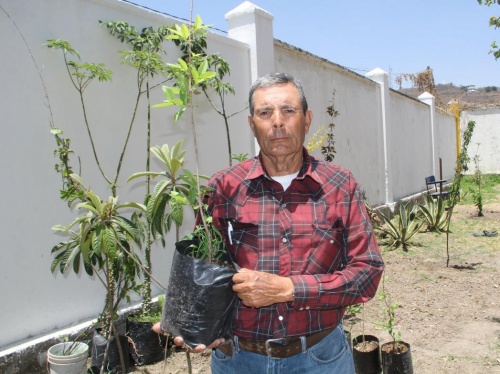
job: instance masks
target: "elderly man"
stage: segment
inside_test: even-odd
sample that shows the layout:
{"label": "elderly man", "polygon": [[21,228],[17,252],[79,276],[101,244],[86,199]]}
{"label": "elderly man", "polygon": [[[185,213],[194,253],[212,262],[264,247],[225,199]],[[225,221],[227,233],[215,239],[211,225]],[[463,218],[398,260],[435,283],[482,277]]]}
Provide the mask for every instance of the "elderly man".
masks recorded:
{"label": "elderly man", "polygon": [[[234,334],[231,339],[217,339],[208,348],[213,348],[211,365],[212,373],[354,373],[352,356],[341,324],[345,307],[370,300],[375,295],[383,270],[383,263],[359,186],[349,171],[337,165],[310,157],[303,144],[313,117],[300,83],[292,76],[280,72],[260,77],[252,86],[249,93],[250,113],[248,121],[260,147],[259,156],[216,173],[208,183],[212,189],[207,203],[215,224],[225,236],[228,248],[241,270],[233,276],[234,289],[239,299],[234,316]],[[207,347],[200,345],[193,350],[198,353]],[[182,337],[176,337],[175,344],[183,345]]]}

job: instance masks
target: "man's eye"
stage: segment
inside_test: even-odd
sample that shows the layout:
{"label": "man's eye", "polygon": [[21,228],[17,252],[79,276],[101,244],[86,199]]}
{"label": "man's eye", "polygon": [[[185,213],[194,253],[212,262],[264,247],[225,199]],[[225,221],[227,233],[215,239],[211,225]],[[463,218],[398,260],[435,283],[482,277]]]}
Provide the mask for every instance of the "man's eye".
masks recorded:
{"label": "man's eye", "polygon": [[263,110],[265,111],[260,111],[259,114],[259,116],[264,117],[265,117],[269,116],[270,112],[271,111]]}

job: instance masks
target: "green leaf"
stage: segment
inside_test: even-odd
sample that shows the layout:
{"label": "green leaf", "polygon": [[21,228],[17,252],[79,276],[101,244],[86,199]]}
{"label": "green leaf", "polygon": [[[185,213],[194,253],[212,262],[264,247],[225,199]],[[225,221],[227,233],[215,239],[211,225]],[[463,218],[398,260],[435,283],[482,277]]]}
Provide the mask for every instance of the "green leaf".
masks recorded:
{"label": "green leaf", "polygon": [[142,177],[150,177],[154,180],[157,176],[164,175],[164,173],[158,172],[139,172],[131,175],[127,180],[127,182],[129,182],[135,179]]}
{"label": "green leaf", "polygon": [[151,153],[159,160],[164,164],[166,165],[168,162],[168,155],[167,157],[168,151],[168,145],[166,144],[161,147],[157,146],[153,147],[150,148]]}
{"label": "green leaf", "polygon": [[117,240],[114,233],[113,229],[110,227],[106,226],[99,230],[99,241],[101,245],[101,248],[106,255],[112,257],[114,257],[113,256],[117,249]]}
{"label": "green leaf", "polygon": [[199,84],[199,74],[195,66],[193,65],[190,66],[191,76],[193,81],[195,85]]}
{"label": "green leaf", "polygon": [[198,14],[195,19],[194,26],[195,31],[197,29],[203,28],[201,27],[203,26],[201,17]]}
{"label": "green leaf", "polygon": [[189,40],[189,36],[190,32],[188,26],[187,28],[186,24],[182,24],[181,27],[181,32],[180,36],[185,40]]}
{"label": "green leaf", "polygon": [[86,194],[91,201],[93,205],[94,208],[95,206],[95,211],[97,211],[100,216],[102,211],[102,206],[100,198],[95,194],[90,191],[87,191]]}
{"label": "green leaf", "polygon": [[131,221],[121,216],[117,216],[114,221],[118,226],[120,230],[126,232],[133,240],[137,242],[140,238],[140,233],[135,224]]}
{"label": "green leaf", "polygon": [[169,204],[171,209],[171,213],[170,214],[174,222],[178,225],[182,225],[184,216],[184,206],[185,204],[177,199],[174,198],[169,200]]}
{"label": "green leaf", "polygon": [[185,61],[183,59],[179,58],[178,61],[178,65],[183,72],[187,72],[189,68],[189,67]]}
{"label": "green leaf", "polygon": [[84,262],[87,263],[91,262],[90,261],[90,254],[89,256],[91,243],[90,239],[85,241],[80,241],[80,250],[82,254]]}
{"label": "green leaf", "polygon": [[134,208],[141,211],[145,211],[146,210],[145,205],[134,202],[130,202],[126,203],[120,204],[116,206],[116,209],[129,208]]}
{"label": "green leaf", "polygon": [[91,241],[91,245],[96,254],[99,255],[102,253],[106,255],[108,254],[102,251],[103,247],[101,243],[102,237],[100,233],[101,230],[102,232],[102,227],[98,227],[95,231],[90,231],[89,234],[89,238]]}
{"label": "green leaf", "polygon": [[184,112],[185,112],[186,108],[187,107],[183,107],[181,108],[175,113],[174,117],[174,121],[177,122],[178,122],[178,121],[181,117]]}

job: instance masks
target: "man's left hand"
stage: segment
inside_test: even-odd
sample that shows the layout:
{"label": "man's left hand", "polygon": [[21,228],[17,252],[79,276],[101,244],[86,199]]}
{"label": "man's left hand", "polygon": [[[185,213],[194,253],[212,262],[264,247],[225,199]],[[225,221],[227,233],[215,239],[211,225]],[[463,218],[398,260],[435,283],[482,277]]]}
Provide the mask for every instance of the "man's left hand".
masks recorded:
{"label": "man's left hand", "polygon": [[271,305],[276,303],[293,301],[293,294],[294,286],[292,281],[289,277],[284,277],[273,274],[241,268],[232,278],[234,284],[233,289],[238,295],[245,306],[258,308]]}

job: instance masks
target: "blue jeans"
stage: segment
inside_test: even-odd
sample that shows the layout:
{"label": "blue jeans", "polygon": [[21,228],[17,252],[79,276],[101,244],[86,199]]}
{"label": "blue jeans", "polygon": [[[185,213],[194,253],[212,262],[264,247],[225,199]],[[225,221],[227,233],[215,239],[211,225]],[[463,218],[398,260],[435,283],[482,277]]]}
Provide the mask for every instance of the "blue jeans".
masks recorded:
{"label": "blue jeans", "polygon": [[211,366],[212,374],[268,374],[331,374],[354,374],[354,365],[351,351],[341,323],[335,329],[320,342],[310,348],[294,356],[288,358],[278,359],[270,358],[264,355],[249,352],[239,349],[237,341],[237,337],[235,337],[235,352],[233,357],[227,356],[219,350],[213,350],[212,355]]}

